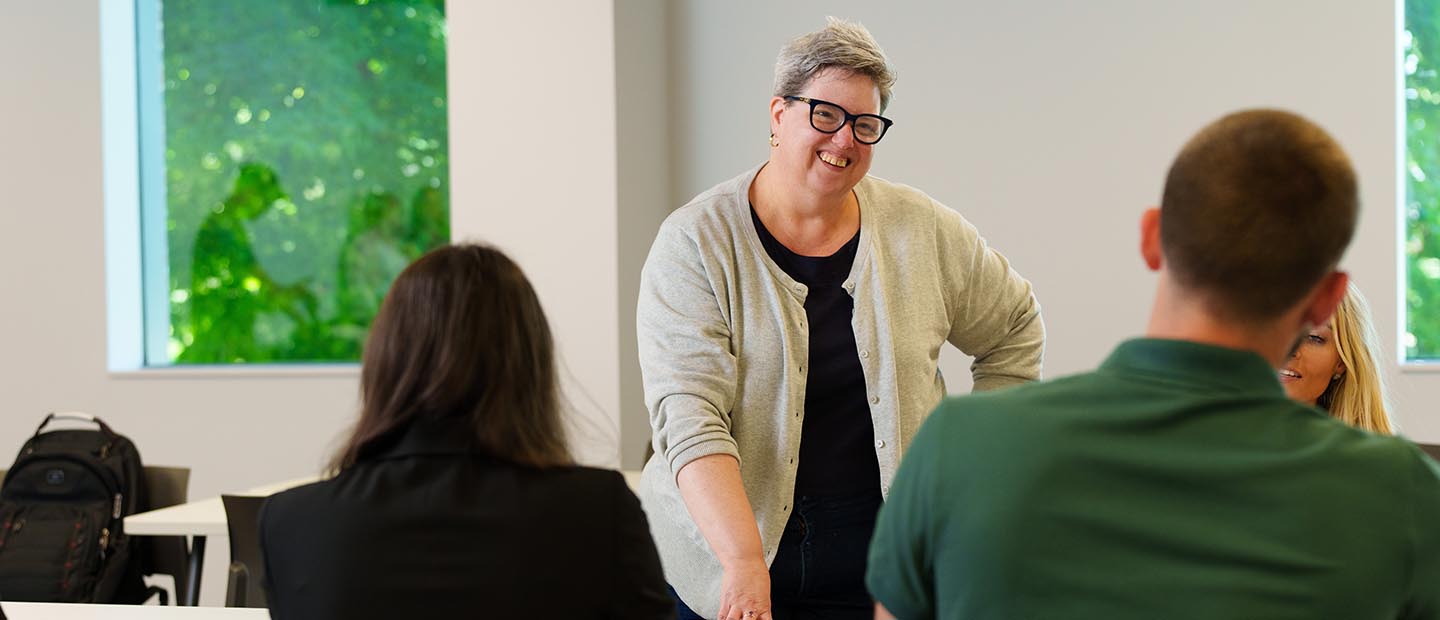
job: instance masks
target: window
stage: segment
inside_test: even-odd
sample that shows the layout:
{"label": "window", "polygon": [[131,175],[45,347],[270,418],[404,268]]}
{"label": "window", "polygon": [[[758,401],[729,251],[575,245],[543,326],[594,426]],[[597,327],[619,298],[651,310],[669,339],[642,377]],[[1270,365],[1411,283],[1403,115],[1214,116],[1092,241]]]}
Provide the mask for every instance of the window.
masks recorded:
{"label": "window", "polygon": [[443,0],[139,0],[135,7],[138,110],[138,158],[144,366],[294,362],[349,362],[358,360],[368,328],[390,283],[402,268],[425,251],[450,240],[445,23]]}
{"label": "window", "polygon": [[1405,0],[1404,30],[1401,34],[1405,115],[1404,206],[1405,330],[1402,343],[1406,361],[1440,361],[1440,72],[1440,0]]}

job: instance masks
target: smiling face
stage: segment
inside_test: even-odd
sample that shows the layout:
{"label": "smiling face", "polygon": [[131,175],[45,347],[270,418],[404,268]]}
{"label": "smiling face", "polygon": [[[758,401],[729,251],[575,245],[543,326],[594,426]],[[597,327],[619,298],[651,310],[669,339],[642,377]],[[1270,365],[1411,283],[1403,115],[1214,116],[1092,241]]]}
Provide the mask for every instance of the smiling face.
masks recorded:
{"label": "smiling face", "polygon": [[1314,329],[1304,336],[1289,361],[1279,372],[1279,378],[1287,394],[1291,399],[1308,404],[1314,405],[1330,384],[1335,376],[1346,371],[1335,343],[1332,325],[1327,325],[1321,328]]}
{"label": "smiling face", "polygon": [[[817,198],[828,199],[844,198],[868,172],[874,146],[856,142],[850,123],[831,135],[815,130],[810,121],[810,104],[774,97],[771,103],[771,129],[779,145],[773,149],[770,163],[788,180],[786,186],[806,189]],[[880,94],[873,80],[868,77],[841,70],[829,69],[817,74],[797,95],[831,102],[842,107],[851,114],[879,114]]]}

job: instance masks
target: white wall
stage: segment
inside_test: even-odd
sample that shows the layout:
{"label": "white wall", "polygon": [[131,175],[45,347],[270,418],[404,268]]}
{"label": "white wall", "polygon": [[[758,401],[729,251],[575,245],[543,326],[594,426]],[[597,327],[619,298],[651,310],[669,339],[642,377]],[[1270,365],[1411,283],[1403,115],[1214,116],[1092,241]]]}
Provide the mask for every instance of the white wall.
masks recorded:
{"label": "white wall", "polygon": [[[111,376],[106,366],[99,17],[97,0],[0,1],[0,56],[14,61],[0,98],[0,281],[0,459],[6,466],[46,410],[71,409],[97,413],[136,441],[148,463],[192,466],[191,495],[202,496],[315,473],[352,417],[358,389],[354,373],[292,376],[280,375]],[[556,332],[567,373],[567,396],[586,419],[579,451],[587,462],[618,464],[618,335],[614,58],[611,4],[580,0],[556,5],[466,1],[449,6],[452,193],[455,236],[491,240],[512,253],[534,281]],[[203,600],[218,604],[224,588],[225,541],[212,543]],[[589,122],[575,124],[568,96],[590,109]]]}
{"label": "white wall", "polygon": [[[1332,131],[1352,155],[1363,183],[1364,217],[1346,264],[1371,299],[1392,358],[1396,342],[1396,128],[1395,9],[1390,2],[1246,0],[932,3],[843,0],[792,2],[686,0],[674,9],[673,54],[675,133],[673,201],[678,205],[696,193],[761,161],[766,156],[767,110],[774,56],[789,37],[821,27],[826,14],[857,19],[872,31],[900,72],[894,100],[886,114],[897,122],[877,150],[872,173],[918,187],[967,216],[1035,284],[1049,332],[1045,370],[1048,377],[1087,369],[1097,364],[1118,340],[1142,333],[1154,284],[1137,255],[1140,210],[1158,201],[1166,167],[1190,133],[1229,110],[1257,106],[1283,106],[1308,115]],[[1428,410],[1440,395],[1440,375],[1399,372],[1393,361],[1388,368],[1405,430],[1419,439],[1440,440],[1440,423]],[[945,371],[952,390],[968,390],[967,361],[956,354],[946,357]]]}
{"label": "white wall", "polygon": [[[540,289],[570,372],[571,400],[591,418],[588,450],[606,459],[622,416],[629,463],[645,430],[631,358],[635,270],[662,211],[765,157],[765,112],[774,53],[789,36],[820,27],[826,13],[857,18],[868,24],[901,71],[896,99],[887,114],[898,122],[877,153],[874,173],[921,188],[967,215],[1036,284],[1050,331],[1048,375],[1093,367],[1117,340],[1141,332],[1153,285],[1135,253],[1138,212],[1158,199],[1164,168],[1186,137],[1202,124],[1233,108],[1273,104],[1296,109],[1328,126],[1355,157],[1368,210],[1347,263],[1371,297],[1391,351],[1395,348],[1395,186],[1394,13],[1388,2],[1244,0],[1002,3],[682,1],[512,3],[450,2],[453,207],[456,236],[491,239],[515,254]],[[191,465],[193,495],[205,495],[314,472],[354,411],[354,376],[226,376],[119,378],[106,373],[97,2],[0,0],[0,57],[11,59],[0,104],[0,341],[0,461],[7,461],[46,409],[80,409],[99,413],[136,440],[151,463]],[[1427,410],[1440,396],[1440,375],[1398,373],[1391,365],[1403,423],[1416,438],[1440,441],[1440,425]],[[567,97],[591,110],[588,123],[553,122]],[[215,544],[206,587],[213,603],[223,574],[223,545]],[[964,389],[963,360],[946,362],[952,389]]]}
{"label": "white wall", "polygon": [[648,414],[644,405],[638,360],[635,314],[641,269],[660,223],[673,207],[671,184],[670,113],[672,88],[668,78],[670,0],[622,0],[615,3],[615,59],[617,108],[619,301],[618,326],[619,342],[621,453],[625,468],[640,469],[650,437]]}
{"label": "white wall", "polygon": [[567,399],[579,417],[573,446],[581,462],[619,466],[619,290],[614,17],[610,2],[569,0],[557,3],[455,1],[447,3],[453,236],[457,239],[483,239],[501,246],[520,264],[535,285],[554,331]]}

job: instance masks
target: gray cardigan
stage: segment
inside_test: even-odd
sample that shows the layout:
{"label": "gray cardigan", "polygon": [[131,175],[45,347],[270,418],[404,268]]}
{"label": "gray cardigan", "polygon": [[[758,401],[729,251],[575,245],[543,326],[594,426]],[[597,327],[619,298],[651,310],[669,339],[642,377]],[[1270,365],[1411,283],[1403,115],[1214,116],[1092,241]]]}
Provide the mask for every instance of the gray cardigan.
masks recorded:
{"label": "gray cardigan", "polygon": [[[685,506],[675,483],[676,473],[692,460],[717,453],[738,458],[745,491],[754,509],[767,565],[772,560],[791,508],[800,444],[807,376],[806,287],[791,278],[766,255],[750,217],[748,193],[758,167],[706,191],[670,215],[660,229],[642,272],[637,314],[639,356],[656,455],[645,465],[640,492],[667,578],[689,607],[710,618],[718,613],[722,569]],[[988,390],[1039,378],[1045,331],[1031,286],[957,213],[915,189],[868,176],[854,188],[861,208],[860,244],[844,288],[854,299],[853,328],[870,403],[882,493],[886,493],[907,443],[946,391],[937,365],[942,344],[949,342],[976,359],[972,367],[975,389]]]}

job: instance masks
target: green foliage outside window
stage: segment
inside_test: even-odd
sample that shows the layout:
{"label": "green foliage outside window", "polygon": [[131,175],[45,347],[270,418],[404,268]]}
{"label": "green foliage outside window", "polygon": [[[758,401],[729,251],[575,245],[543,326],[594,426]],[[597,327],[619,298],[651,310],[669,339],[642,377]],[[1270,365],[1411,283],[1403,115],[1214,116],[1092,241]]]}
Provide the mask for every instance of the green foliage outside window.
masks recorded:
{"label": "green foliage outside window", "polygon": [[1440,360],[1440,139],[1440,53],[1440,0],[1407,0],[1405,7],[1406,30],[1402,35],[1404,73],[1405,79],[1406,180],[1405,205],[1406,332],[1403,344],[1407,360]]}
{"label": "green foliage outside window", "polygon": [[163,35],[165,210],[169,305],[168,358],[147,363],[195,364],[358,360],[370,322],[394,276],[415,257],[449,240],[449,193],[444,0],[163,0]]}

